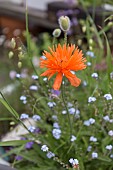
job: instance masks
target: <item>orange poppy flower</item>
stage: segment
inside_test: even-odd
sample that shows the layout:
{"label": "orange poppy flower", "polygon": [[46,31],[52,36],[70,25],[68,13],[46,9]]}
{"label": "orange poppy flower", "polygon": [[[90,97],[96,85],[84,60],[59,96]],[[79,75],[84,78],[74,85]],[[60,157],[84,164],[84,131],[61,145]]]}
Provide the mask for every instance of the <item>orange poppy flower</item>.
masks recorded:
{"label": "orange poppy flower", "polygon": [[56,72],[57,74],[53,85],[53,89],[55,90],[59,90],[60,87],[62,82],[63,76],[68,77],[66,78],[70,81],[71,85],[76,87],[80,85],[81,80],[80,79],[76,77],[77,76],[70,71],[78,71],[86,68],[85,61],[86,63],[86,59],[81,56],[83,56],[82,51],[81,51],[77,48],[75,48],[75,45],[69,45],[71,46],[64,44],[62,47],[59,43],[55,49],[53,46],[53,49],[49,47],[50,52],[44,51],[43,55],[47,58],[43,59],[45,58],[41,58],[40,67],[43,68],[47,68],[47,69],[43,74],[42,72],[41,76],[47,76],[49,80]]}

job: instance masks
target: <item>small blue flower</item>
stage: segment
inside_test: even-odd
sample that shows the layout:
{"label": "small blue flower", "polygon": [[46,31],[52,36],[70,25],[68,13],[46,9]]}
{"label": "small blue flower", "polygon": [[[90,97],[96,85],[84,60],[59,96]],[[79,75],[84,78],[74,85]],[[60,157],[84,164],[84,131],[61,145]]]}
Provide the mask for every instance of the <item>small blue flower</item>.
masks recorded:
{"label": "small blue flower", "polygon": [[54,107],[55,105],[56,107],[56,103],[54,102],[49,102],[47,103],[50,108]]}
{"label": "small blue flower", "polygon": [[110,119],[108,115],[104,116],[103,119],[107,122],[109,122]]}
{"label": "small blue flower", "polygon": [[33,133],[34,132],[36,128],[34,126],[30,126],[29,125],[28,130]]}
{"label": "small blue flower", "polygon": [[63,109],[62,114],[66,114],[67,112],[68,111],[64,110]]}
{"label": "small blue flower", "polygon": [[31,142],[27,142],[25,146],[26,149],[31,149],[34,143],[33,141],[29,141]]}
{"label": "small blue flower", "polygon": [[98,79],[98,74],[96,73],[92,73],[91,77],[97,79]]}
{"label": "small blue flower", "polygon": [[104,97],[106,100],[112,100],[112,95],[110,94],[105,94]]}
{"label": "small blue flower", "polygon": [[33,117],[33,120],[38,121],[42,118],[38,115],[33,115],[32,119]]}
{"label": "small blue flower", "polygon": [[60,127],[58,123],[56,122],[54,122],[53,125],[54,128],[59,129]]}
{"label": "small blue flower", "polygon": [[44,152],[46,152],[50,149],[46,146],[48,145],[42,145],[41,150]]}
{"label": "small blue flower", "polygon": [[108,133],[109,136],[113,136],[113,130],[110,130]]}
{"label": "small blue flower", "polygon": [[20,100],[24,101],[25,100],[27,99],[26,96],[20,96]]}
{"label": "small blue flower", "polygon": [[56,128],[52,130],[53,137],[57,139],[60,139],[61,135],[61,130],[60,129],[56,129]]}
{"label": "small blue flower", "polygon": [[113,146],[111,145],[107,145],[106,148],[108,150],[112,150]]}
{"label": "small blue flower", "polygon": [[21,75],[20,74],[16,74],[16,78],[21,78]]}
{"label": "small blue flower", "polygon": [[79,163],[78,159],[76,159],[70,158],[69,160],[69,164],[70,163],[74,166],[75,165],[79,165]]}
{"label": "small blue flower", "polygon": [[92,65],[91,62],[87,62],[87,66],[91,66]]}
{"label": "small blue flower", "polygon": [[90,124],[94,124],[95,123],[95,119],[91,118],[89,120]]}
{"label": "small blue flower", "polygon": [[37,80],[38,80],[38,76],[36,75],[32,75],[32,79]]}
{"label": "small blue flower", "polygon": [[89,153],[92,149],[92,146],[88,146],[87,150]]}
{"label": "small blue flower", "polygon": [[96,98],[94,97],[89,97],[88,99],[88,103],[91,103],[96,101]]}
{"label": "small blue flower", "polygon": [[75,114],[75,110],[76,112],[75,108],[69,108],[68,110],[70,114]]}
{"label": "small blue flower", "polygon": [[90,58],[95,58],[95,56],[93,52],[92,51],[88,51],[87,50],[86,55],[92,57]]}
{"label": "small blue flower", "polygon": [[25,113],[22,113],[20,117],[20,119],[28,119],[29,117],[29,115]]}
{"label": "small blue flower", "polygon": [[55,154],[50,151],[45,155],[50,159],[53,157],[55,157]]}
{"label": "small blue flower", "polygon": [[98,158],[98,153],[96,152],[92,152],[92,157],[93,159]]}
{"label": "small blue flower", "polygon": [[54,120],[58,120],[58,117],[56,115],[52,115],[52,119]]}
{"label": "small blue flower", "polygon": [[39,88],[35,85],[31,85],[29,88],[30,90],[37,91],[38,89]]}
{"label": "small blue flower", "polygon": [[85,120],[83,124],[86,126],[90,126],[90,121],[89,120]]}
{"label": "small blue flower", "polygon": [[73,135],[71,137],[71,142],[74,142],[77,138]]}
{"label": "small blue flower", "polygon": [[91,142],[97,142],[97,138],[93,136],[91,136],[90,139]]}
{"label": "small blue flower", "polygon": [[88,83],[84,80],[83,82],[83,86],[87,86]]}

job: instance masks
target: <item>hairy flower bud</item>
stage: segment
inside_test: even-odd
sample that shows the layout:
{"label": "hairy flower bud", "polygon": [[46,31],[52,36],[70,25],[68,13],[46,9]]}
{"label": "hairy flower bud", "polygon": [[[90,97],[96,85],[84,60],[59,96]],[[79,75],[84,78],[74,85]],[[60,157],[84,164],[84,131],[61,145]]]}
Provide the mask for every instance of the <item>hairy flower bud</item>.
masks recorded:
{"label": "hairy flower bud", "polygon": [[9,55],[9,59],[13,57],[14,55],[14,54],[11,50],[8,55]]}
{"label": "hairy flower bud", "polygon": [[22,62],[19,61],[18,64],[18,68],[21,68],[22,66]]}
{"label": "hairy flower bud", "polygon": [[53,36],[57,38],[58,37],[60,36],[61,32],[62,31],[58,28],[53,31]]}
{"label": "hairy flower bud", "polygon": [[11,41],[11,47],[14,49],[16,47],[16,43],[14,38],[12,38]]}
{"label": "hairy flower bud", "polygon": [[58,21],[59,21],[60,28],[65,32],[69,30],[70,28],[70,20],[68,16],[61,16]]}
{"label": "hairy flower bud", "polygon": [[21,52],[23,51],[19,52],[18,56],[20,60],[24,58],[24,54]]}

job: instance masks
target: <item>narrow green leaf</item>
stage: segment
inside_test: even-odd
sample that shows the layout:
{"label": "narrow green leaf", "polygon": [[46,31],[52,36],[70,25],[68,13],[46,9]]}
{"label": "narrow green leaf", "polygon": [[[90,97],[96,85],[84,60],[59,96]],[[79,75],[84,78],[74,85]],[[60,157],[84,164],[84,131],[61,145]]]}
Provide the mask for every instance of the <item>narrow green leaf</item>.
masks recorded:
{"label": "narrow green leaf", "polygon": [[11,140],[13,141],[8,141],[0,142],[0,146],[17,146],[25,144],[28,142],[31,142],[28,140]]}

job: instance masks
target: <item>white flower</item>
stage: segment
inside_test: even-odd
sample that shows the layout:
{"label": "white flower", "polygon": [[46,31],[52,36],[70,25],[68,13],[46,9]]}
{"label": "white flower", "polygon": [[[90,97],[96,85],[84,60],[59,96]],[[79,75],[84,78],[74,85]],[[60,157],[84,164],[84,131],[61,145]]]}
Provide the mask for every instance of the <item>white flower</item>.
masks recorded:
{"label": "white flower", "polygon": [[113,130],[110,130],[108,133],[109,136],[113,136]]}
{"label": "white flower", "polygon": [[97,79],[98,79],[98,74],[96,73],[92,73],[91,77]]}
{"label": "white flower", "polygon": [[41,150],[44,152],[46,152],[50,149],[46,146],[48,145],[42,145]]}
{"label": "white flower", "polygon": [[62,114],[66,114],[67,112],[68,111],[64,110],[63,109]]}
{"label": "white flower", "polygon": [[74,142],[77,138],[73,135],[71,137],[71,142]]}
{"label": "white flower", "polygon": [[91,66],[92,65],[91,62],[87,62],[87,66]]}
{"label": "white flower", "polygon": [[46,82],[47,81],[47,77],[43,78],[43,81]]}
{"label": "white flower", "polygon": [[93,160],[94,158],[98,158],[98,153],[96,152],[92,152],[92,156]]}
{"label": "white flower", "polygon": [[95,142],[97,142],[97,138],[93,136],[91,136],[90,139],[90,141]]}
{"label": "white flower", "polygon": [[112,145],[107,145],[106,148],[107,150],[111,150],[113,147]]}
{"label": "white flower", "polygon": [[112,100],[112,95],[110,94],[105,94],[104,97],[106,100]]}
{"label": "white flower", "polygon": [[16,78],[20,78],[22,76],[20,74],[16,74]]}
{"label": "white flower", "polygon": [[89,97],[88,99],[88,103],[95,102],[96,100],[96,98],[94,97]]}

